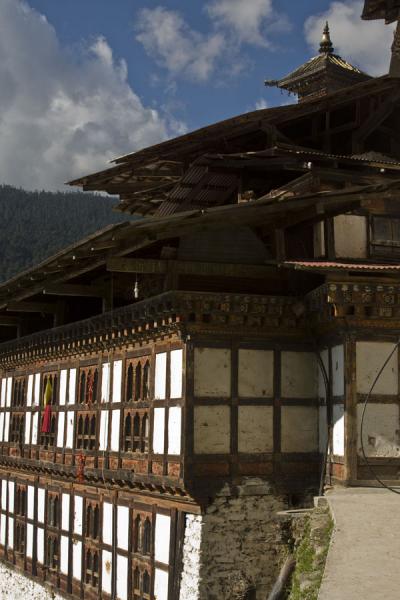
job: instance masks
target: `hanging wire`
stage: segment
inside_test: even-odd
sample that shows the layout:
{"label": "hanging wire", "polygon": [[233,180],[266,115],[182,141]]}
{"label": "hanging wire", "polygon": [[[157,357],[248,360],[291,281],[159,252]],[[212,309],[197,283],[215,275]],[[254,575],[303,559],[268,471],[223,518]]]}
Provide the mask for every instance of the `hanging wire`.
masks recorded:
{"label": "hanging wire", "polygon": [[363,408],[360,427],[361,445],[362,454],[368,468],[371,474],[378,483],[383,487],[396,494],[400,495],[400,489],[397,489],[388,485],[382,481],[373,468],[367,457],[364,446],[363,435],[364,422],[367,406],[373,391],[383,372],[393,356],[400,345],[400,339],[399,339],[392,350],[379,371],[375,378],[369,391],[367,395],[364,403]]}

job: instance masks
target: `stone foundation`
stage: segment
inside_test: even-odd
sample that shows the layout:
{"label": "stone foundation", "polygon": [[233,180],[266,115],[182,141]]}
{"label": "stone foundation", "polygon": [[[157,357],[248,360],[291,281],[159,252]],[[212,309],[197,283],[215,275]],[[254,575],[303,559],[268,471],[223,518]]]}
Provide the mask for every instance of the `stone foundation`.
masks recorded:
{"label": "stone foundation", "polygon": [[0,600],[64,600],[61,596],[49,590],[16,571],[0,563]]}
{"label": "stone foundation", "polygon": [[281,536],[280,521],[276,513],[287,508],[285,499],[276,495],[269,483],[258,479],[248,478],[239,486],[233,487],[225,486],[216,496],[204,515],[187,515],[185,537],[183,551],[183,568],[181,584],[180,600],[265,600],[275,581],[283,559],[285,543]]}

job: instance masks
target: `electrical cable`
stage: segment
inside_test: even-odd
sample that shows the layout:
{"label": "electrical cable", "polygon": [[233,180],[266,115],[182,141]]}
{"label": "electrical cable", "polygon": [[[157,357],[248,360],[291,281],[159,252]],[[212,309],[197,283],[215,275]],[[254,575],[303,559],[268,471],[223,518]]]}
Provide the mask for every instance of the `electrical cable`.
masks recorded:
{"label": "electrical cable", "polygon": [[377,383],[386,367],[390,361],[392,357],[400,345],[400,339],[399,339],[376,376],[368,393],[364,402],[360,426],[361,448],[363,456],[369,471],[376,481],[383,487],[396,494],[400,495],[400,490],[392,487],[384,483],[376,473],[368,459],[365,451],[363,439],[363,434],[364,420],[367,407],[369,401],[373,391]]}
{"label": "electrical cable", "polygon": [[330,429],[328,417],[328,408],[330,396],[330,392],[329,377],[325,365],[318,349],[316,347],[315,352],[317,358],[319,367],[322,374],[325,388],[326,395],[327,417],[327,426],[328,431],[326,445],[322,460],[321,472],[319,490],[319,496],[323,496],[324,485],[324,481],[326,473],[326,465],[328,457],[330,438]]}

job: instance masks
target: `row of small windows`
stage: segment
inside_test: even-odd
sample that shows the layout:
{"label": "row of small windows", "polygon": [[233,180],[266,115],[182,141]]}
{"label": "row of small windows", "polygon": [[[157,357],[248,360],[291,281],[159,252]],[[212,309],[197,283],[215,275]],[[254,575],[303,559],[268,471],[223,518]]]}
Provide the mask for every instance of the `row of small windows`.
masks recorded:
{"label": "row of small windows", "polygon": [[[150,381],[151,369],[150,360],[144,361],[130,362],[126,370],[126,380],[125,393],[121,399],[126,402],[147,401],[150,399]],[[89,405],[99,402],[99,370],[96,368],[89,368],[80,370],[78,403]],[[45,401],[51,405],[56,405],[58,394],[58,378],[57,374],[44,375],[41,388],[43,396],[49,396]],[[15,408],[25,406],[27,391],[25,378],[17,378],[14,382],[12,391],[11,406]]]}
{"label": "row of small windows", "polygon": [[[112,573],[116,572],[117,597],[129,600],[150,600],[162,590],[162,599],[167,600],[169,552],[170,548],[170,517],[159,513],[131,511],[128,506],[113,507],[111,503],[105,502],[102,509],[99,501],[40,488],[35,491],[34,486],[3,480],[0,484],[1,510],[0,517],[0,544],[19,555],[28,559],[26,569],[31,570],[29,559],[45,566],[47,573],[52,576],[49,581],[60,583],[59,576],[68,576],[80,581],[96,594],[106,593],[112,595]],[[128,578],[129,568],[132,576]]]}

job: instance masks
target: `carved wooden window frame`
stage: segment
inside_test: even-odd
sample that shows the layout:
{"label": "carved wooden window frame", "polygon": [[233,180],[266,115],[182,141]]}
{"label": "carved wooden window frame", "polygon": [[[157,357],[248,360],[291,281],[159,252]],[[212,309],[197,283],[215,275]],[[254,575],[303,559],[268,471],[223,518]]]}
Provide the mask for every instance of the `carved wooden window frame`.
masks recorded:
{"label": "carved wooden window frame", "polygon": [[98,444],[98,411],[92,411],[76,411],[76,427],[74,448],[78,450],[83,450],[96,451]]}

